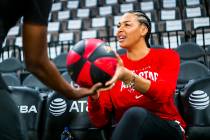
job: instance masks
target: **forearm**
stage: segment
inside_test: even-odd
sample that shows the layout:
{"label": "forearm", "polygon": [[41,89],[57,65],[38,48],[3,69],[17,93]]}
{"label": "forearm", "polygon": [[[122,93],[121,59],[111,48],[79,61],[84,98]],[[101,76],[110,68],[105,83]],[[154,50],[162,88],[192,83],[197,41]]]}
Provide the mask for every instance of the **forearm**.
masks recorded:
{"label": "forearm", "polygon": [[173,85],[171,81],[174,81],[172,80],[170,81],[162,79],[164,80],[162,80],[152,81],[144,78],[136,74],[129,70],[125,69],[124,75],[125,75],[123,79],[122,80],[125,84],[129,84],[132,83],[132,87],[130,88],[134,88],[137,92],[138,91],[151,99],[157,102],[163,103],[168,101],[171,97],[174,92],[173,91],[175,90]]}
{"label": "forearm", "polygon": [[99,99],[94,99],[89,96],[88,99],[88,114],[92,123],[93,123],[95,127],[100,128],[104,126],[109,122],[109,118],[106,116],[108,116],[108,112],[106,112],[105,108],[103,108],[100,104],[100,103]]}
{"label": "forearm", "polygon": [[133,83],[133,87],[131,87],[138,91],[142,93],[146,93],[149,89],[151,84],[151,81],[144,78],[140,76],[139,76],[126,68],[124,68],[124,75],[121,79],[125,84],[129,84],[131,82]]}
{"label": "forearm", "polygon": [[47,28],[46,26],[29,24],[25,23],[24,25],[23,32],[23,42],[24,56],[27,69],[40,79],[41,81],[49,87],[57,91],[67,97],[67,98],[76,99],[86,96],[87,95],[82,95],[87,93],[84,92],[78,92],[72,88],[70,84],[66,81],[64,79],[60,74],[56,67],[51,62],[48,57],[47,50],[47,39],[46,41]]}
{"label": "forearm", "polygon": [[76,95],[74,95],[73,90],[69,83],[64,80],[61,76],[59,72],[56,68],[54,64],[48,60],[47,62],[47,58],[43,59],[41,57],[39,62],[39,60],[33,62],[31,61],[26,63],[27,69],[32,73],[41,81],[50,88],[57,91],[58,92],[62,94],[66,97],[71,98],[76,98]]}

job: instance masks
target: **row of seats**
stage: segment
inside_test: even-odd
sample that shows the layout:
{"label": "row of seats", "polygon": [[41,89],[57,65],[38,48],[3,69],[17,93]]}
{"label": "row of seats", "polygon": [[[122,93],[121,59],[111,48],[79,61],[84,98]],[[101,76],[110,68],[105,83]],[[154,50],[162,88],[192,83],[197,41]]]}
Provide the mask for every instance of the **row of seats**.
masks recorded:
{"label": "row of seats", "polygon": [[[186,7],[194,7],[202,5],[207,9],[209,9],[208,6],[208,0],[207,1],[203,0],[196,0],[192,1],[186,0],[181,1],[179,0],[145,0],[141,1],[135,0],[126,1],[118,0],[111,0],[106,2],[102,1],[93,0],[89,1],[88,0],[84,1],[62,1],[54,2],[53,6],[52,7],[52,12],[61,11],[66,11],[68,10],[75,12],[74,10],[79,9],[93,9],[93,13],[92,11],[90,17],[95,17],[99,15],[100,16],[110,14],[110,8],[106,9],[107,10],[105,13],[103,8],[106,7],[111,7],[111,9],[113,9],[112,15],[113,14],[117,15],[124,12],[128,10],[133,10],[138,9],[144,11],[148,11],[166,9],[180,8],[181,10],[185,8]],[[72,18],[73,18],[77,17],[73,15]],[[80,15],[80,11],[79,13],[78,11],[79,15]],[[83,14],[81,14],[81,15],[85,15]]]}
{"label": "row of seats", "polygon": [[168,8],[180,7],[189,6],[193,6],[203,4],[204,4],[209,1],[207,0],[196,0],[192,1],[188,0],[181,0],[183,1],[177,0],[99,0],[90,0],[92,1],[86,0],[77,0],[71,1],[65,0],[59,1],[61,0],[55,0],[53,5],[52,10],[53,11],[64,9],[71,9],[97,7],[103,6],[120,4],[129,3],[135,3],[139,2],[141,6],[141,10],[146,10],[145,5],[148,5],[147,8],[148,9],[148,7],[152,7],[149,10],[155,9]]}
{"label": "row of seats", "polygon": [[[28,136],[33,140],[40,139],[46,140],[51,139],[59,139],[62,132],[65,126],[69,126],[71,129],[74,136],[75,137],[80,140],[104,140],[104,130],[94,128],[89,121],[87,116],[87,112],[85,112],[86,104],[87,102],[85,98],[78,101],[66,100],[65,98],[51,90],[47,89],[43,90],[43,84],[38,81],[38,83],[34,81],[35,76],[29,76],[28,80],[24,86],[22,85],[18,87],[10,86],[11,92],[12,90],[12,95],[16,102],[19,108],[21,116],[23,116],[25,121],[28,132]],[[176,102],[184,118],[188,125],[187,130],[186,128],[188,139],[191,140],[197,139],[208,140],[209,138],[209,133],[207,133],[209,130],[209,99],[210,91],[209,86],[210,78],[205,78],[209,76],[209,69],[206,69],[202,60],[197,58],[199,55],[199,48],[191,48],[191,53],[187,52],[182,52],[184,50],[177,50],[181,55],[185,56],[182,61],[178,83],[182,84],[180,90],[177,91],[176,98]],[[62,63],[66,58],[66,54],[62,54],[58,59],[54,60],[55,63],[60,64],[61,71],[63,67]],[[204,105],[197,104],[195,105],[189,100],[192,96],[196,96],[194,100],[192,99],[195,103],[205,101]],[[72,82],[66,71],[62,74],[67,81]],[[188,53],[193,56],[190,62],[189,60],[190,56],[186,58],[186,53]],[[187,43],[188,47],[194,47],[197,45],[191,43]],[[57,107],[56,104],[61,104],[64,106],[60,107]],[[13,65],[8,65],[10,67],[17,63],[16,61]],[[15,69],[16,70],[20,69],[17,66]],[[182,49],[186,48],[182,45]],[[59,111],[53,109],[59,109]],[[78,121],[77,118],[81,118]],[[188,46],[191,44],[193,46]]]}
{"label": "row of seats", "polygon": [[[182,39],[186,37],[186,35],[183,35],[183,37],[180,36],[175,33],[176,34],[165,33],[167,34],[152,34],[151,37],[151,47],[158,47],[175,49],[179,51],[182,58],[183,59],[192,59],[192,57],[196,57],[196,59],[200,57],[202,57],[203,60],[202,60],[205,65],[209,66],[210,60],[210,33],[197,34],[197,37],[195,38],[198,43],[195,43],[195,40],[188,41],[184,40],[181,41],[181,37]],[[70,49],[76,42],[72,42],[65,40],[67,41],[57,41],[49,43],[48,52],[50,59],[58,59],[59,55],[62,55],[60,56],[61,58],[63,54],[60,53],[67,53]],[[2,49],[0,62],[6,59],[11,57],[15,57],[22,61],[23,61],[23,57],[22,48],[17,46],[7,46]],[[120,49],[119,45],[117,42],[116,38],[114,38],[108,42],[110,46],[117,50]],[[160,43],[158,43],[154,41],[154,40],[158,40],[158,41],[162,42],[161,45],[156,45]],[[192,43],[187,43],[187,42],[191,42]],[[155,39],[153,40],[153,38],[157,38]]]}
{"label": "row of seats", "polygon": [[75,139],[80,140],[103,140],[102,131],[101,129],[97,129],[93,127],[88,117],[87,112],[87,99],[85,98],[75,101],[66,99],[66,98],[55,92],[48,93],[48,95],[43,97],[37,90],[31,88],[25,87],[10,87],[12,97],[17,105],[20,114],[23,119],[22,121],[27,131],[27,135],[30,140],[60,140],[62,132],[65,127],[69,127],[72,134]]}
{"label": "row of seats", "polygon": [[[83,98],[76,101],[67,99],[58,93],[51,91],[44,95],[39,90],[32,88],[22,86],[18,87],[10,86],[11,94],[19,109],[19,112],[23,119],[23,123],[27,131],[27,134],[30,140],[57,140],[61,138],[61,134],[65,127],[69,127],[70,130],[74,138],[78,140],[108,140],[104,129],[98,129],[93,126],[90,121],[87,114],[87,98]],[[187,84],[182,92],[178,92],[175,97],[176,104],[180,112],[187,124],[186,132],[187,140],[195,140],[200,139],[205,140],[209,140],[210,138],[209,132],[210,128],[210,108],[209,104],[210,88],[209,86],[210,82],[210,76],[205,76],[207,77],[194,80]]]}
{"label": "row of seats", "polygon": [[[127,4],[119,4],[111,6],[100,7],[79,9],[68,10],[62,11],[63,10],[57,11],[52,11],[52,12],[49,18],[49,21],[52,22],[65,20],[74,19],[92,18],[101,17],[114,16],[121,15],[126,12],[128,11],[135,10],[140,10],[139,6],[138,8],[139,3],[129,3]],[[145,13],[149,16],[151,20],[155,22],[163,20],[180,19],[189,19],[195,17],[204,17],[208,16],[208,13],[206,9],[205,5],[196,5],[198,6],[188,7],[184,7],[183,9],[179,7],[172,8],[168,9],[162,8],[164,9],[153,9],[145,11]]]}
{"label": "row of seats", "polygon": [[[112,15],[104,17],[99,17],[91,18],[87,17],[82,19],[68,19],[61,21],[57,21],[49,22],[48,28],[48,32],[51,33],[55,32],[59,33],[60,31],[61,33],[68,32],[74,32],[74,30],[87,30],[100,28],[104,27],[108,30],[107,28],[111,28],[117,26],[119,20],[122,15],[118,15],[114,16],[115,15]],[[149,16],[152,20],[153,27],[152,32],[170,31],[174,31],[179,30],[188,29],[187,26],[190,24],[187,22],[191,22],[192,26],[189,29],[193,30],[199,27],[202,27],[209,26],[209,17],[207,16],[201,16],[201,15],[194,17],[190,19],[180,19],[182,18],[175,16],[175,11],[171,10],[173,11],[165,10],[167,11],[161,11],[161,21],[153,21],[153,20],[158,17],[156,16],[157,12],[155,11],[148,13]],[[9,31],[8,36],[20,36],[22,30],[19,25],[18,25],[14,27]],[[163,25],[163,23],[167,24],[165,29],[154,28],[157,26],[158,28],[162,22]],[[175,23],[179,25],[174,26],[170,25],[170,22],[177,22]],[[195,13],[199,13],[198,11]],[[113,33],[112,36],[114,35]]]}
{"label": "row of seats", "polygon": [[[85,38],[91,38],[95,37],[98,38],[102,37],[106,38],[113,37],[116,31],[116,26],[122,13],[130,10],[139,9],[145,11],[147,15],[151,18],[152,22],[152,32],[154,33],[159,32],[178,31],[191,31],[196,28],[201,27],[210,26],[209,16],[208,12],[210,3],[209,0],[196,0],[192,1],[186,0],[182,1],[176,0],[146,0],[142,1],[132,0],[125,1],[121,0],[112,0],[100,1],[96,0],[86,1],[73,1],[54,1],[51,13],[49,17],[48,36],[48,42],[57,41],[67,40],[74,41],[78,41]],[[7,39],[4,45],[15,44],[22,47],[22,42],[21,33],[22,29],[21,24],[21,22],[9,31]],[[64,9],[63,4],[70,8]]]}
{"label": "row of seats", "polygon": [[[17,104],[19,108],[21,116],[23,116],[25,124],[27,128],[29,138],[32,140],[36,140],[41,139],[45,140],[52,139],[59,139],[64,127],[69,126],[71,129],[74,136],[79,140],[104,140],[104,130],[94,128],[89,121],[86,110],[86,104],[87,102],[85,98],[77,101],[68,100],[62,96],[49,89],[42,83],[32,75],[27,76],[25,79],[24,85],[16,86],[18,85],[9,86],[12,92],[12,96]],[[208,133],[205,133],[209,131],[209,118],[207,117],[209,112],[209,103],[208,98],[210,94],[209,84],[210,80],[209,75],[209,71],[201,62],[197,61],[182,60],[185,61],[181,63],[180,75],[178,79],[178,84],[176,98],[176,102],[182,114],[189,126],[187,128],[187,135],[189,140],[193,140],[198,138],[202,138],[202,140],[206,140],[210,138]],[[206,101],[199,99],[204,96],[207,101],[204,107],[200,109],[188,101],[189,96],[193,96],[194,94],[199,97],[196,97],[196,102],[200,102],[197,100]],[[64,72],[62,75],[67,81],[72,82],[67,72]],[[65,54],[55,61],[55,63],[63,62],[65,58]],[[63,104],[63,106],[56,106],[56,102],[58,104]],[[188,87],[193,84],[196,87]],[[62,64],[59,68],[63,68]],[[15,69],[19,69],[17,66]],[[60,109],[58,110],[52,110],[54,109]]]}
{"label": "row of seats", "polygon": [[[172,49],[176,48],[184,42],[191,41],[191,42],[195,42],[199,45],[204,47],[210,45],[210,27],[200,28],[190,31],[188,29],[196,25],[197,26],[196,24],[198,20],[202,21],[207,19],[208,22],[210,18],[199,18],[197,19],[193,21],[195,22],[189,21],[186,22],[186,28],[189,28],[184,30],[178,30],[180,29],[184,29],[184,26],[182,26],[181,21],[173,21],[161,22],[158,26],[154,25],[153,24],[154,28],[158,28],[162,32],[153,32],[151,35],[150,44],[158,45],[159,44],[165,47],[166,48],[172,48]],[[98,28],[98,30],[90,30],[84,31],[76,30],[72,30],[72,32],[67,32],[63,33],[53,32],[49,33],[47,37],[49,48],[49,54],[50,58],[53,58],[59,54],[64,50],[69,48],[76,43],[82,39],[89,38],[99,38],[107,40],[111,44],[117,44],[113,47],[118,47],[116,37],[112,36],[112,32],[116,32],[116,28],[114,27],[112,28]],[[14,52],[18,52],[19,56],[17,56],[23,58],[22,49],[22,37],[17,37],[13,36],[13,37],[8,38],[5,43],[6,46],[2,48],[1,58],[5,56],[7,58],[13,54]],[[18,47],[14,48],[16,46],[20,46]],[[167,32],[165,31],[168,30]]]}
{"label": "row of seats", "polygon": [[[20,86],[37,87],[42,89],[43,90],[47,90],[48,88],[33,75],[28,72],[25,67],[25,64],[18,59],[14,57],[9,57],[11,58],[6,59],[0,63],[0,72],[5,80],[9,86]],[[62,53],[53,59],[52,61],[56,66],[59,70],[61,74],[62,73],[66,71],[66,59],[67,53]]]}
{"label": "row of seats", "polygon": [[[197,61],[190,60],[188,61],[181,62],[180,67],[180,71],[177,83],[177,88],[176,88],[178,92],[183,90],[185,87],[191,80],[204,78],[208,76],[210,76],[210,70],[208,67],[201,63]],[[17,74],[13,73],[3,73],[2,76],[5,81],[6,81],[7,85],[12,86],[25,86],[30,87],[36,89],[40,89],[41,91],[39,92],[43,92],[51,90],[46,86],[32,74],[27,74],[27,76],[17,76]],[[63,66],[62,69],[59,70],[64,72],[62,74],[65,78],[68,74]]]}
{"label": "row of seats", "polygon": [[191,82],[187,84],[182,92],[178,92],[175,96],[175,101],[178,109],[185,121],[187,125],[187,127],[185,130],[187,140],[209,140],[210,138],[210,132],[209,134],[210,128],[210,108],[209,104],[210,88],[210,76],[205,76],[207,77],[196,79],[198,80],[191,80]]}
{"label": "row of seats", "polygon": [[[167,44],[177,44],[186,41],[186,39],[195,39],[195,41],[202,45],[210,45],[210,31],[209,27],[210,23],[210,17],[199,17],[201,18],[196,18],[189,20],[178,20],[164,21],[157,23],[152,22],[152,29],[151,40],[152,44],[163,44],[165,47],[165,43],[169,42],[168,39],[172,42]],[[91,38],[104,38],[108,40],[114,38],[117,30],[117,26],[109,26],[110,23],[104,22],[107,20],[103,18],[98,18],[92,21],[88,19],[83,21],[81,20],[74,20],[61,22],[55,22],[49,23],[48,30],[48,35],[47,37],[48,43],[57,42],[69,42],[73,44],[77,42],[82,39]],[[13,45],[22,46],[22,38],[19,33],[20,33],[20,29],[17,27],[13,27],[15,28],[11,29],[12,33],[10,33],[5,41],[3,46]],[[117,20],[120,20],[118,15],[114,21],[112,16],[108,20],[117,24]],[[76,24],[78,26],[72,26]]]}
{"label": "row of seats", "polygon": [[[177,48],[175,49],[179,54],[181,61],[180,68],[180,72],[177,85],[177,90],[181,91],[184,87],[190,80],[202,78],[207,76],[210,75],[210,58],[206,56],[208,56],[208,54],[205,50],[205,49],[194,43],[190,42],[187,42],[182,44]],[[39,88],[45,91],[49,88],[45,86],[45,85],[38,80],[35,76],[26,72],[24,72],[25,69],[21,62],[17,59],[13,58],[10,58],[0,63],[0,72],[4,73],[2,74],[3,77],[9,86],[18,86],[23,85],[21,86],[35,87]],[[61,73],[67,74],[66,71],[67,71],[66,66],[66,61],[67,53],[62,53],[56,57],[52,60],[55,64]],[[163,48],[163,46],[150,46],[153,48]],[[118,52],[120,53],[124,53],[123,49],[119,49]]]}

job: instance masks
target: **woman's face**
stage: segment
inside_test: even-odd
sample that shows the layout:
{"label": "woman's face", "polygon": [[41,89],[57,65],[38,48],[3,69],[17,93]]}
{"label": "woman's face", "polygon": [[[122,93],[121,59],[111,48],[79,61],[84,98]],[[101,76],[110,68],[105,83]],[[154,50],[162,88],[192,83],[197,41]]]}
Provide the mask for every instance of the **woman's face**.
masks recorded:
{"label": "woman's face", "polygon": [[137,16],[131,13],[127,13],[122,16],[118,25],[118,29],[116,34],[119,44],[122,48],[128,48],[136,44],[140,41],[140,39],[142,36],[142,29],[141,29],[143,24],[140,24],[138,21]]}

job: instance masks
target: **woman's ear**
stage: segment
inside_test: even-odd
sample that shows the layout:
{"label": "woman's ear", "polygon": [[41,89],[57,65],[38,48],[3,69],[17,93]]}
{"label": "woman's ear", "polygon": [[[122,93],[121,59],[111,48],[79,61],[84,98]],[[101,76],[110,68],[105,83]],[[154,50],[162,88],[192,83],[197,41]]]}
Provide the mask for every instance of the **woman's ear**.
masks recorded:
{"label": "woman's ear", "polygon": [[142,36],[146,36],[147,32],[148,32],[148,28],[144,25],[142,25],[140,29],[140,32]]}

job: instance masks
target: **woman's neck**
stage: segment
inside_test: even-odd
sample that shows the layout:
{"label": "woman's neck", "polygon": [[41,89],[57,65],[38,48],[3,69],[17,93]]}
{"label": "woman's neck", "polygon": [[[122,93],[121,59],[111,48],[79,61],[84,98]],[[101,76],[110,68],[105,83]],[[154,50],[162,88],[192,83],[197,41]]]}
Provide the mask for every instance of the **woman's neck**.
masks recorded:
{"label": "woman's neck", "polygon": [[133,61],[138,60],[139,60],[143,58],[149,53],[150,49],[150,48],[147,47],[146,43],[143,43],[139,44],[129,48],[127,52],[127,57],[131,60],[135,60]]}

